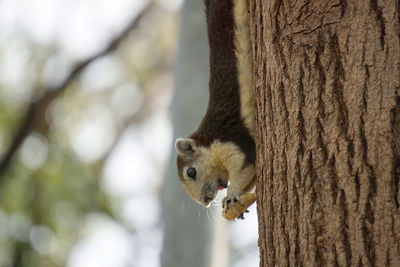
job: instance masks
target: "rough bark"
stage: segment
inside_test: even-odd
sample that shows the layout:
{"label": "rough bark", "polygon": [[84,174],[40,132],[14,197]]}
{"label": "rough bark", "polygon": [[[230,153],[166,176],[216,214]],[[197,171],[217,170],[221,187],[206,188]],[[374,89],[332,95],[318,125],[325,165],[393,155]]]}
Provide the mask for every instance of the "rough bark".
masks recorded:
{"label": "rough bark", "polygon": [[257,153],[259,240],[262,266],[400,266],[400,102],[400,53],[399,40],[400,30],[399,1],[358,1],[329,1],[251,0],[252,30],[255,84],[257,99]]}

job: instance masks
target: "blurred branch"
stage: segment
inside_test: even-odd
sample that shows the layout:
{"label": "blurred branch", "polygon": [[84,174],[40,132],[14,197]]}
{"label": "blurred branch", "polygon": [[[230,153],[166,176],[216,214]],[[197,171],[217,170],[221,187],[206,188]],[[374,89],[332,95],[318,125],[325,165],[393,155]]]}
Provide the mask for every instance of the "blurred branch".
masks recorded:
{"label": "blurred branch", "polygon": [[4,154],[0,161],[0,177],[1,179],[11,162],[15,154],[25,139],[31,131],[38,127],[37,123],[45,123],[46,125],[45,118],[46,110],[54,100],[66,90],[69,86],[82,72],[89,65],[96,60],[107,54],[116,50],[134,28],[136,28],[142,18],[154,5],[154,1],[150,1],[148,5],[137,15],[133,18],[123,30],[102,50],[91,57],[76,64],[67,76],[59,85],[46,87],[43,91],[45,92],[37,101],[32,101],[25,114],[21,124],[16,133],[9,147]]}

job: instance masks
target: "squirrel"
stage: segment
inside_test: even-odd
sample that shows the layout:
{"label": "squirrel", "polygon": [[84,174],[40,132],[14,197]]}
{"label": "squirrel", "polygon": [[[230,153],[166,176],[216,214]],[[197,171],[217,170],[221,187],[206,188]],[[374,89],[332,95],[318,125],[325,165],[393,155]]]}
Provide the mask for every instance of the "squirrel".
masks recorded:
{"label": "squirrel", "polygon": [[177,154],[177,167],[180,180],[187,194],[197,202],[208,207],[221,189],[227,188],[227,194],[222,203],[224,212],[231,203],[239,201],[241,196],[255,187],[255,160],[256,156],[254,136],[255,120],[255,108],[253,92],[252,55],[250,36],[248,2],[247,0],[205,0],[208,35],[210,51],[210,71],[209,90],[210,94],[207,111],[198,129],[187,138],[178,138],[175,143],[175,147]]}

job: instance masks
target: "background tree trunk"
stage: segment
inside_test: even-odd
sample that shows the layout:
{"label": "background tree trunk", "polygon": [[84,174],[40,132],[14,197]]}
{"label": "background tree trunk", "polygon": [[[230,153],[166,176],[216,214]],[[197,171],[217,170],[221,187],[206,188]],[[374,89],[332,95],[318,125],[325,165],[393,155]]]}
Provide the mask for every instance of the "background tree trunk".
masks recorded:
{"label": "background tree trunk", "polygon": [[[228,255],[227,239],[226,234],[227,229],[219,226],[218,232],[215,232],[215,217],[221,217],[219,212],[215,216],[212,210],[204,208],[188,197],[178,179],[176,168],[176,155],[174,151],[171,155],[171,160],[162,190],[163,195],[162,199],[163,207],[164,233],[161,261],[161,267],[208,267],[212,266],[225,267]],[[174,72],[175,84],[175,90],[171,106],[174,126],[174,137],[185,137],[192,133],[200,123],[207,108],[208,98],[209,56],[206,21],[203,1],[195,0],[186,0],[182,8],[176,64]],[[223,247],[215,248],[215,238],[222,238]]]}
{"label": "background tree trunk", "polygon": [[258,202],[261,266],[400,266],[400,183],[400,94],[399,1],[345,1],[329,1],[251,0],[252,31],[258,116],[257,121],[257,148]]}

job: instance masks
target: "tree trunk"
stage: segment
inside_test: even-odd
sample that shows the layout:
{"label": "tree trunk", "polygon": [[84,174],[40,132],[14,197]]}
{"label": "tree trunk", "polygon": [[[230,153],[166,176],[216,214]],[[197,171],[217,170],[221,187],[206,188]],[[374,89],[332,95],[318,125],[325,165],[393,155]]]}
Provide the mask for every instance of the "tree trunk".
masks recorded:
{"label": "tree trunk", "polygon": [[255,87],[257,98],[257,153],[259,240],[262,266],[400,266],[400,183],[400,30],[399,1],[356,0],[350,1],[343,0],[331,1],[250,0],[251,8]]}

